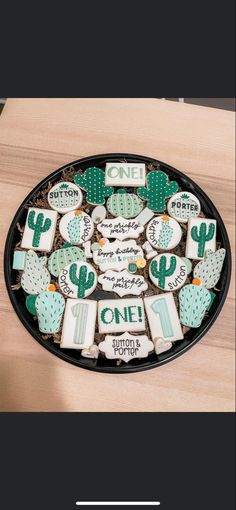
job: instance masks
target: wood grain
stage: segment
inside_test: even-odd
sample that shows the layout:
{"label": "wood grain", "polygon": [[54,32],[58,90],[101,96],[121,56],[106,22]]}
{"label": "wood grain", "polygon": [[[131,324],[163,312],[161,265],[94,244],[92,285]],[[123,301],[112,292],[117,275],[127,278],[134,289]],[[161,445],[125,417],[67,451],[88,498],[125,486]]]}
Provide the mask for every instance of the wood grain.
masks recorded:
{"label": "wood grain", "polygon": [[[6,235],[13,216],[25,197],[37,183],[57,168],[82,156],[108,152],[127,152],[147,155],[164,161],[178,168],[194,179],[206,192],[215,204],[225,221],[234,254],[234,113],[207,108],[152,99],[36,99],[10,99],[7,103],[0,118],[0,181],[5,195],[1,203],[0,220],[1,234],[0,255],[2,261]],[[223,411],[234,411],[234,277],[232,277],[228,298],[218,319],[205,337],[185,355],[162,367],[138,374],[112,375],[94,373],[75,367],[60,360],[41,347],[24,328],[12,308],[5,287],[3,274],[1,269],[0,282],[1,341],[0,346],[0,410],[5,411]]]}

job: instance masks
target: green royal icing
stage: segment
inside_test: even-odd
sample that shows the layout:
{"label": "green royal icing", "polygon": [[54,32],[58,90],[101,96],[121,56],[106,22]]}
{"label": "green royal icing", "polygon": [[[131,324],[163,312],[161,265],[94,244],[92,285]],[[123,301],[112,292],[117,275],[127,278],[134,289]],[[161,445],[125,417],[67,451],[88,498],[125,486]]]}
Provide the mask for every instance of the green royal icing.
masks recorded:
{"label": "green royal icing", "polygon": [[170,257],[170,264],[169,268],[166,268],[167,258],[164,254],[160,257],[159,264],[159,269],[158,266],[158,262],[155,260],[152,261],[150,266],[150,270],[152,275],[159,280],[159,287],[163,288],[164,290],[165,284],[165,278],[171,276],[174,272],[176,268],[176,259],[174,255]]}
{"label": "green royal icing", "polygon": [[109,196],[114,192],[114,188],[110,186],[105,186],[105,174],[103,170],[99,168],[95,167],[91,167],[86,169],[83,176],[79,174],[74,176],[74,182],[87,192],[86,197],[88,203],[95,205],[103,205],[105,202],[105,197]]}
{"label": "green royal icing", "polygon": [[165,200],[170,197],[178,191],[178,185],[176,181],[169,182],[168,177],[165,173],[159,170],[152,170],[147,176],[147,187],[139,187],[137,191],[139,197],[143,199],[143,200],[147,200],[147,204],[148,208],[155,212],[160,212],[165,210],[166,206]]}
{"label": "green royal icing", "polygon": [[124,218],[131,218],[137,216],[141,212],[143,208],[143,204],[137,195],[128,193],[123,189],[118,189],[117,193],[113,193],[109,198],[107,202],[107,209],[112,215],[116,217],[120,216]]}
{"label": "green royal icing", "polygon": [[215,227],[214,223],[210,223],[208,227],[208,232],[207,229],[207,224],[203,222],[202,222],[199,228],[199,231],[197,226],[193,226],[191,230],[191,236],[194,241],[198,243],[198,257],[203,257],[204,255],[206,242],[212,240],[215,232]]}

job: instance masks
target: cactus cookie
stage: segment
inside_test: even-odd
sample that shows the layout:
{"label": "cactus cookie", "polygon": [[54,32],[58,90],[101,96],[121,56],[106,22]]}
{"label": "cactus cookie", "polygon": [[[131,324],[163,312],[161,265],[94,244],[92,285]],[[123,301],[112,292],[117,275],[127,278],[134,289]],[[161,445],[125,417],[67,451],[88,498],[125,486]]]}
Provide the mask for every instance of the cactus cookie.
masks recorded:
{"label": "cactus cookie", "polygon": [[91,294],[96,287],[97,283],[97,276],[96,272],[93,267],[90,263],[79,261],[81,262],[74,262],[65,267],[60,273],[58,282],[61,289],[63,293],[71,298],[79,298],[81,299]]}
{"label": "cactus cookie", "polygon": [[57,218],[57,212],[52,210],[46,209],[29,208],[23,235],[21,245],[22,248],[38,250],[47,252],[51,251],[55,233]]}
{"label": "cactus cookie", "polygon": [[33,250],[29,250],[26,255],[26,260],[24,270],[22,274],[21,281],[21,285],[24,290],[29,294],[34,294],[34,295],[38,294],[42,292],[46,289],[50,282],[50,275],[48,270],[46,269],[47,257],[41,257],[39,258],[37,254]]}
{"label": "cactus cookie", "polygon": [[68,242],[72,244],[79,245],[84,243],[92,237],[94,229],[94,225],[89,215],[79,210],[75,210],[77,211],[72,211],[65,214],[61,219],[59,225],[59,229],[62,237]]}
{"label": "cactus cookie", "polygon": [[163,172],[159,170],[152,170],[147,176],[147,187],[139,187],[137,191],[140,198],[147,200],[147,204],[148,208],[155,212],[161,212],[165,210],[166,206],[166,199],[170,197],[177,192],[179,187],[176,181],[169,182],[168,176]]}
{"label": "cactus cookie", "polygon": [[141,212],[143,208],[143,203],[137,195],[130,193],[126,193],[126,191],[121,188],[117,192],[112,194],[107,201],[107,209],[113,216],[118,217],[120,216],[124,218],[133,218]]}
{"label": "cactus cookie", "polygon": [[65,300],[63,296],[59,292],[53,291],[48,290],[38,295],[35,302],[35,307],[38,319],[40,332],[47,334],[53,334],[59,332],[60,328],[61,321],[65,306]]}
{"label": "cactus cookie", "polygon": [[84,251],[76,246],[66,246],[60,249],[59,249],[52,253],[48,260],[48,268],[51,274],[58,277],[62,269],[66,266],[73,262],[81,260],[86,260],[86,257]]}
{"label": "cactus cookie", "polygon": [[185,223],[190,219],[188,218],[199,216],[201,209],[200,202],[196,196],[189,192],[180,192],[172,196],[168,202],[167,207],[169,215],[175,219],[180,222]]}
{"label": "cactus cookie", "polygon": [[201,280],[203,286],[208,289],[214,288],[218,281],[219,281],[226,253],[226,249],[222,248],[213,253],[211,250],[206,250],[204,260],[200,261],[195,267],[193,273],[194,278],[197,278]]}
{"label": "cactus cookie", "polygon": [[48,202],[51,208],[63,214],[72,210],[78,209],[82,203],[83,197],[81,190],[78,186],[70,182],[59,182],[51,188],[48,194]]}
{"label": "cactus cookie", "polygon": [[214,253],[216,249],[216,220],[213,220],[205,218],[191,218],[188,222],[188,229],[186,245],[186,257],[192,259],[203,259],[206,250],[212,250]]}
{"label": "cactus cookie", "polygon": [[166,254],[156,256],[151,262],[149,268],[149,274],[150,278],[155,285],[160,288],[167,291],[171,291],[179,289],[185,282],[187,275],[187,269],[186,265],[181,258],[173,254],[165,253]]}
{"label": "cactus cookie", "polygon": [[114,192],[114,188],[110,186],[105,186],[105,174],[103,170],[99,168],[95,167],[91,167],[86,169],[83,175],[77,174],[74,177],[74,182],[84,190],[86,191],[86,199],[88,203],[95,205],[103,205],[105,202],[105,198],[110,196]]}
{"label": "cactus cookie", "polygon": [[211,301],[211,296],[210,291],[203,287],[193,283],[184,286],[179,293],[180,317],[180,322],[187,327],[196,328],[200,326],[206,311]]}
{"label": "cactus cookie", "polygon": [[161,216],[157,216],[152,219],[147,226],[146,235],[149,242],[154,248],[159,249],[166,250],[170,250],[177,246],[181,240],[182,232],[181,228],[178,222],[172,218],[166,215]]}

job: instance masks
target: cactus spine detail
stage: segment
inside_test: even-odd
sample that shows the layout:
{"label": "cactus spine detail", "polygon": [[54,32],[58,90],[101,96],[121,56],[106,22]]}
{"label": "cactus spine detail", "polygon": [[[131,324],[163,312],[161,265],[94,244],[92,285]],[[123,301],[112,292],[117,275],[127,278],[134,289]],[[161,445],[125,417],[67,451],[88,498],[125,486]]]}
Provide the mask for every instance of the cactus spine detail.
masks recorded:
{"label": "cactus spine detail", "polygon": [[210,291],[201,286],[196,285],[192,284],[188,284],[181,289],[179,293],[180,315],[180,320],[183,325],[190,327],[196,328],[200,326],[205,313],[211,301]]}
{"label": "cactus spine detail", "polygon": [[38,257],[37,253],[31,250],[26,253],[26,258],[25,267],[21,279],[21,285],[24,290],[29,294],[33,294],[35,295],[40,293],[44,291],[47,287],[50,282],[50,275],[48,271],[45,266],[47,261],[47,257]]}
{"label": "cactus spine detail", "polygon": [[28,224],[29,228],[35,231],[34,234],[32,244],[33,247],[39,247],[40,239],[42,233],[47,232],[50,228],[52,223],[50,218],[46,218],[44,222],[44,214],[42,213],[38,213],[36,221],[35,218],[35,211],[30,211],[29,215],[28,216]]}
{"label": "cactus spine detail", "polygon": [[150,270],[153,276],[159,280],[159,287],[164,289],[165,285],[165,278],[172,275],[174,272],[176,268],[176,260],[175,256],[171,256],[169,268],[167,270],[166,265],[167,259],[165,255],[164,255],[160,257],[159,268],[158,270],[158,264],[156,260],[151,261]]}
{"label": "cactus spine detail", "polygon": [[114,188],[110,186],[105,186],[105,174],[103,170],[99,168],[95,167],[91,167],[86,169],[83,176],[79,174],[74,176],[74,182],[87,192],[87,202],[96,205],[103,205],[105,202],[105,197],[109,196],[114,192]]}
{"label": "cactus spine detail", "polygon": [[158,246],[162,249],[168,248],[169,245],[173,234],[173,229],[170,225],[168,221],[163,220],[162,223],[161,229],[158,240]]}
{"label": "cactus spine detail", "polygon": [[82,219],[82,215],[76,214],[75,214],[74,218],[70,220],[68,224],[67,229],[71,243],[78,243],[80,240],[80,224]]}
{"label": "cactus spine detail", "polygon": [[77,294],[78,298],[84,298],[85,296],[85,290],[87,290],[91,288],[94,284],[95,279],[95,275],[92,271],[88,273],[88,270],[86,266],[81,266],[79,270],[79,275],[77,278],[77,265],[73,263],[70,267],[69,273],[71,282],[78,287],[78,289]]}
{"label": "cactus spine detail", "polygon": [[58,277],[61,271],[65,266],[71,264],[69,263],[75,262],[80,260],[85,261],[86,259],[85,252],[84,254],[83,250],[75,246],[67,246],[57,250],[50,255],[48,262],[48,268],[51,274]]}
{"label": "cactus spine detail", "polygon": [[191,236],[194,241],[198,243],[198,257],[202,257],[204,256],[205,246],[206,242],[212,240],[215,232],[215,227],[214,223],[210,223],[209,225],[208,232],[207,231],[207,227],[206,223],[202,222],[200,226],[199,231],[198,230],[197,226],[193,226],[191,230]]}
{"label": "cactus spine detail", "polygon": [[165,210],[166,204],[165,202],[168,197],[170,197],[178,191],[178,185],[176,181],[169,182],[168,177],[165,173],[159,170],[152,170],[147,176],[147,188],[143,187],[139,187],[137,191],[139,197],[147,201],[147,207],[155,212],[160,212]]}

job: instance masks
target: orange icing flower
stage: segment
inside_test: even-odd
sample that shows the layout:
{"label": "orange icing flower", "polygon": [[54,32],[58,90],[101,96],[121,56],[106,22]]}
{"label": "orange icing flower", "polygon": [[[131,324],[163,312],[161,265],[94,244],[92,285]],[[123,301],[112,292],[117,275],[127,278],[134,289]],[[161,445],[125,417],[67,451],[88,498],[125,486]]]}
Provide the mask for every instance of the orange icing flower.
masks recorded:
{"label": "orange icing flower", "polygon": [[143,258],[141,258],[136,261],[136,266],[139,268],[144,268],[146,265],[146,260]]}
{"label": "orange icing flower", "polygon": [[195,278],[192,280],[192,284],[194,285],[201,286],[202,284],[202,280],[199,278]]}
{"label": "orange icing flower", "polygon": [[170,221],[170,217],[168,216],[162,216],[162,221]]}
{"label": "orange icing flower", "polygon": [[74,213],[75,215],[79,215],[84,213],[80,210],[75,210]]}
{"label": "orange icing flower", "polygon": [[53,284],[49,284],[47,288],[47,291],[52,292],[56,291],[56,286]]}
{"label": "orange icing flower", "polygon": [[102,247],[106,244],[107,240],[108,239],[102,238],[99,242],[99,246]]}

